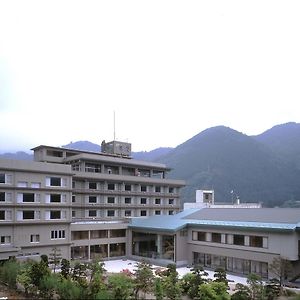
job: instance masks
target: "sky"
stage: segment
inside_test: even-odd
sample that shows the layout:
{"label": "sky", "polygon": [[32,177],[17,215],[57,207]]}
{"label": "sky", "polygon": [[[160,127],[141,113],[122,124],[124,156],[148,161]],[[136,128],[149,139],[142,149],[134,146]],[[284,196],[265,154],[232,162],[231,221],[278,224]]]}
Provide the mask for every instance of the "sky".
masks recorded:
{"label": "sky", "polygon": [[292,121],[300,123],[300,1],[228,0],[166,1],[88,0],[30,1],[0,0],[0,152],[23,150],[29,152],[31,148],[40,145],[60,146],[83,139],[100,145],[102,140],[110,141],[114,139],[132,143],[132,151],[149,151],[159,147],[175,147],[209,127],[224,125],[248,135],[257,135],[276,125]]}

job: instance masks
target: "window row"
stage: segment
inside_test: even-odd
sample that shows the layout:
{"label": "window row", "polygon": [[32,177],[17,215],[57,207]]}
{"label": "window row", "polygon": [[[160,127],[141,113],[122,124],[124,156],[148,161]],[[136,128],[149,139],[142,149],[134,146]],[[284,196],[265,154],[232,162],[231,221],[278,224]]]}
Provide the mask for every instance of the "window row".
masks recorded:
{"label": "window row", "polygon": [[[68,183],[68,179],[64,177],[59,177],[55,176],[53,177],[49,176],[45,178],[45,186],[50,187],[67,187]],[[41,188],[41,182],[39,182],[17,181],[17,187],[21,187],[28,188],[26,187],[35,188]],[[0,184],[12,184],[12,174],[0,173]]]}
{"label": "window row", "polygon": [[[146,204],[165,205],[175,205],[177,202],[174,198],[164,199],[159,198],[151,199],[144,197],[139,198],[125,197],[120,200],[124,204],[148,205]],[[101,203],[102,198],[99,196],[86,196],[86,202],[92,204]],[[104,202],[107,204],[118,204],[120,199],[117,197],[111,196],[107,196],[109,197],[104,197]],[[72,195],[72,203],[76,202],[76,195]]]}
{"label": "window row", "polygon": [[226,271],[241,274],[247,275],[251,273],[257,274],[264,278],[268,278],[268,263],[264,262],[257,261],[239,258],[208,254],[209,253],[203,253],[193,252],[193,263],[206,267],[215,269],[221,267]]}
{"label": "window row", "polygon": [[[65,230],[52,230],[50,233],[50,239],[52,240],[61,239],[65,239],[66,237],[66,235]],[[0,236],[0,245],[11,245],[12,240],[11,236]],[[40,243],[40,234],[30,234],[29,238],[29,242],[33,244],[36,243]]]}
{"label": "window row", "polygon": [[[84,187],[89,189],[92,190],[99,190],[118,191],[139,192],[145,193],[149,192],[162,193],[173,193],[177,192],[175,187],[164,186],[160,186],[138,185],[131,184],[115,183],[103,183],[94,181],[92,182],[88,182]],[[80,183],[78,182],[73,182],[73,188],[81,188]]]}
{"label": "window row", "polygon": [[[104,210],[104,216],[103,214],[103,210],[91,209],[89,210],[85,210],[85,215],[84,217],[88,218],[92,218],[113,217],[118,217],[119,215],[119,210],[110,209],[106,210]],[[148,210],[134,210],[126,209],[121,211],[123,216],[126,217],[146,216],[150,216],[150,211]],[[151,210],[151,215],[159,215],[163,215],[163,211],[161,210]],[[78,218],[82,216],[76,215],[76,211],[74,209],[72,212],[72,218]],[[167,213],[168,215],[172,215],[174,214],[174,210],[168,210]]]}
{"label": "window row", "polygon": [[[24,210],[22,211],[17,211],[16,217],[18,221],[23,220],[40,220],[41,218],[41,211],[37,210]],[[67,214],[67,210],[52,210],[50,211],[45,211],[45,219],[47,220],[62,219],[60,220],[66,219]],[[0,221],[11,221],[12,219],[12,210],[0,210]]]}
{"label": "window row", "polygon": [[73,240],[92,239],[111,238],[126,237],[126,229],[111,229],[109,230],[93,230],[87,231],[89,230],[81,231],[72,231],[71,234],[71,239]]}
{"label": "window row", "polygon": [[[32,203],[36,202],[40,203],[43,195],[36,193],[17,193],[17,202],[20,203]],[[53,193],[51,194],[46,194],[44,195],[44,199],[45,203],[65,203],[67,200],[67,194]],[[13,193],[11,192],[0,192],[0,202],[6,202],[11,203],[13,200]]]}
{"label": "window row", "polygon": [[71,259],[74,260],[80,259],[81,260],[96,259],[100,259],[108,257],[114,257],[125,256],[126,252],[126,244],[124,243],[114,243],[110,244],[102,244],[98,245],[82,246],[75,246],[71,247]]}
{"label": "window row", "polygon": [[229,234],[214,232],[209,232],[193,231],[192,234],[192,240],[195,241],[199,241],[210,242],[228,244],[241,246],[245,246],[263,248],[267,248],[268,246],[268,238],[263,236],[251,235],[233,234]]}

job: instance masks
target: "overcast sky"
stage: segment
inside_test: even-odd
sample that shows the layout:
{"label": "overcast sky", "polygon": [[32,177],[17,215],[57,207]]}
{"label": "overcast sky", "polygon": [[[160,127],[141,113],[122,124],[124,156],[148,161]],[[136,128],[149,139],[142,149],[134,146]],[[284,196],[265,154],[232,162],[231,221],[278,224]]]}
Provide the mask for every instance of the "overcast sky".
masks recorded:
{"label": "overcast sky", "polygon": [[60,146],[72,141],[85,140],[100,144],[102,140],[114,140],[114,110],[116,116],[115,127],[116,139],[132,143],[133,151],[151,150],[161,146],[175,147],[207,128],[219,125],[225,125],[249,135],[259,134],[275,125],[292,121],[300,123],[300,1],[266,1],[262,0],[212,1],[141,0],[135,1],[87,1],[64,0],[54,1],[27,1],[0,0],[0,152],[15,150],[27,150],[41,144]]}

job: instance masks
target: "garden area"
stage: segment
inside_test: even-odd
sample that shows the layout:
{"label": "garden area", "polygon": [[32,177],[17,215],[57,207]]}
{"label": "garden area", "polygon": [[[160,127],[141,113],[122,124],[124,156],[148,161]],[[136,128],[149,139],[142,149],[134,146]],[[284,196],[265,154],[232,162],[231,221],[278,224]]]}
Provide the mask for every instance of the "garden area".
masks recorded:
{"label": "garden area", "polygon": [[118,299],[172,299],[235,300],[247,300],[300,299],[300,295],[295,292],[283,287],[280,278],[265,282],[256,274],[249,274],[245,284],[236,283],[232,289],[226,273],[222,268],[216,269],[211,279],[202,266],[193,266],[190,271],[182,276],[179,275],[174,264],[170,264],[165,268],[156,268],[144,261],[136,262],[133,268],[123,269],[119,272],[108,272],[105,268],[105,263],[101,261],[94,261],[86,263],[64,260],[57,253],[49,258],[42,254],[40,261],[29,260],[21,262],[13,258],[2,263],[0,267],[0,277],[1,283],[0,297],[7,297],[7,299]]}

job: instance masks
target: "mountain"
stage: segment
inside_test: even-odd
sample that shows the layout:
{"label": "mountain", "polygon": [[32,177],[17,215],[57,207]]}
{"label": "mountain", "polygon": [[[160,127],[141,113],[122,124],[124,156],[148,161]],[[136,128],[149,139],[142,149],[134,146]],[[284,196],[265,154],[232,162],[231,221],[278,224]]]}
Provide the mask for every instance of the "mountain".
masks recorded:
{"label": "mountain", "polygon": [[214,189],[216,200],[222,202],[231,202],[231,191],[240,196],[241,202],[262,202],[267,206],[281,205],[284,201],[296,198],[300,200],[300,189],[298,183],[300,179],[300,172],[296,168],[267,146],[253,138],[227,127],[221,126],[217,126],[203,131],[177,147],[161,158],[157,160],[173,168],[169,175],[173,178],[178,178],[186,180],[187,185],[182,192],[182,197],[185,202],[190,202],[195,200],[195,189]]}
{"label": "mountain", "polygon": [[0,154],[0,158],[4,159],[8,159],[23,160],[33,160],[33,155],[22,151],[17,151],[19,152],[11,153],[6,153]]}
{"label": "mountain", "polygon": [[97,144],[87,141],[79,141],[75,142],[72,142],[66,145],[61,146],[64,148],[79,150],[89,151],[96,152],[101,152],[101,146]]}
{"label": "mountain", "polygon": [[132,155],[133,158],[139,160],[149,161],[153,161],[157,160],[161,157],[167,155],[174,148],[166,147],[162,147],[158,148],[148,152],[147,151],[137,152],[133,152]]}
{"label": "mountain", "polygon": [[300,124],[298,123],[291,122],[289,123],[283,124],[275,126],[259,135],[252,137],[256,140],[270,148],[274,152],[281,156],[291,163],[295,165],[300,170]]}

